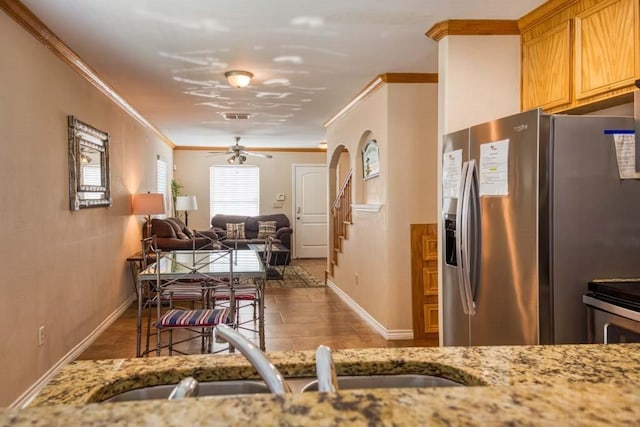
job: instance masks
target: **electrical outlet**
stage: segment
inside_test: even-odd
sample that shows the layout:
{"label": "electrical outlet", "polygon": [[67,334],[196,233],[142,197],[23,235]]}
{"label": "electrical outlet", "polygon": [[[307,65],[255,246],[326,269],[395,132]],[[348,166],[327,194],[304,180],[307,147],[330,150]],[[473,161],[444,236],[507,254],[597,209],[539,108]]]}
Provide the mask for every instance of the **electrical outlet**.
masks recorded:
{"label": "electrical outlet", "polygon": [[45,326],[43,325],[41,325],[38,330],[38,345],[41,346],[44,344],[45,338]]}

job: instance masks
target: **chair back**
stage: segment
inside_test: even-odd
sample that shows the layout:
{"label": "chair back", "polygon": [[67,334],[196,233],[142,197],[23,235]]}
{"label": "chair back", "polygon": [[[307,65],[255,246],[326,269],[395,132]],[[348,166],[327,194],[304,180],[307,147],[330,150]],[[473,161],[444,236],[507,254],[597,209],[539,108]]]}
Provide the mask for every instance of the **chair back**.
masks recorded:
{"label": "chair back", "polygon": [[273,251],[273,244],[274,244],[273,240],[274,240],[272,236],[268,236],[265,240],[265,244],[263,256],[263,260],[265,264],[265,268],[266,266],[268,268],[271,262]]}
{"label": "chair back", "polygon": [[156,235],[149,237],[147,237],[141,240],[142,253],[143,259],[143,267],[147,267],[151,263],[156,262],[158,250],[157,246]]}

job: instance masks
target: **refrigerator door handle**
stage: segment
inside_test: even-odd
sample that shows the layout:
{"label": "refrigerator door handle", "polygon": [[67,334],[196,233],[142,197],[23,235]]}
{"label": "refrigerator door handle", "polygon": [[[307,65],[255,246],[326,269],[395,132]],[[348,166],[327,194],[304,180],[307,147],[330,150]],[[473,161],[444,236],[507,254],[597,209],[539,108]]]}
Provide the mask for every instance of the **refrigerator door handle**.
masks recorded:
{"label": "refrigerator door handle", "polygon": [[465,203],[468,199],[466,197],[468,185],[467,178],[469,166],[469,162],[464,162],[462,166],[460,184],[458,194],[458,199],[456,217],[456,228],[455,232],[456,240],[456,257],[458,265],[457,268],[457,281],[461,298],[463,312],[469,315],[468,297],[467,299],[465,283],[468,275],[467,268],[467,260],[466,256],[467,248],[467,227]]}
{"label": "refrigerator door handle", "polygon": [[476,305],[474,299],[477,289],[480,271],[482,229],[480,216],[481,212],[479,193],[479,185],[478,170],[476,160],[471,160],[469,168],[468,176],[469,196],[468,204],[469,212],[469,219],[468,217],[469,230],[467,236],[469,245],[467,251],[467,256],[468,274],[465,288],[467,297],[467,305],[469,310],[469,314],[476,315]]}
{"label": "refrigerator door handle", "polygon": [[471,270],[477,268],[477,262],[471,263],[471,257],[476,255],[475,253],[471,254],[472,248],[472,244],[475,246],[477,234],[470,233],[477,233],[479,228],[475,222],[478,218],[477,213],[477,169],[475,160],[466,161],[466,167],[463,166],[463,179],[464,183],[461,190],[461,210],[460,214],[461,232],[459,279],[459,283],[463,308],[465,314],[476,315],[476,309],[471,288],[471,280],[472,274],[476,277],[476,272]]}

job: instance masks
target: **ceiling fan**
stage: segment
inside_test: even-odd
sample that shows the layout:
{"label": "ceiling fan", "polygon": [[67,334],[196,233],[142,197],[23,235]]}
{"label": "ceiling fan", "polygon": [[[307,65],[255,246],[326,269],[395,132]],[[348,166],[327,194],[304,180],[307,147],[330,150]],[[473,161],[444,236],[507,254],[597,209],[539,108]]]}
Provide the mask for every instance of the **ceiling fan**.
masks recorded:
{"label": "ceiling fan", "polygon": [[227,155],[231,154],[231,157],[227,161],[231,164],[237,163],[242,164],[247,160],[247,156],[250,156],[266,158],[272,158],[272,155],[252,152],[245,150],[246,146],[239,145],[240,136],[235,136],[235,145],[229,146],[227,152],[208,152],[211,154],[207,157],[223,155]]}

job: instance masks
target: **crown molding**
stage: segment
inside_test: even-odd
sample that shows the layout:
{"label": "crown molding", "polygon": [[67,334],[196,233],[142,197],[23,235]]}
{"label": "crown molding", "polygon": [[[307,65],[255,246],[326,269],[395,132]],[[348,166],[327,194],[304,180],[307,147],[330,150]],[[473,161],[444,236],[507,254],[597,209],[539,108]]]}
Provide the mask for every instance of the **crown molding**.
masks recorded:
{"label": "crown molding", "polygon": [[518,26],[518,21],[514,20],[448,20],[437,23],[424,34],[428,37],[438,42],[443,38],[450,35],[520,35],[520,30]]}
{"label": "crown molding", "polygon": [[385,73],[378,76],[384,83],[438,83],[438,73]]}
{"label": "crown molding", "polygon": [[[258,152],[297,152],[320,153],[326,153],[328,149],[319,147],[307,147],[309,148],[301,147],[296,148],[276,147],[245,147],[247,151]],[[219,147],[187,146],[177,146],[173,149],[176,151],[218,151],[222,152],[229,149],[229,146]]]}
{"label": "crown molding", "polygon": [[384,73],[377,76],[372,80],[336,114],[324,123],[324,127],[326,128],[348,112],[378,89],[384,84],[393,83],[438,83],[438,77],[437,73]]}
{"label": "crown molding", "polygon": [[563,11],[582,0],[549,0],[544,3],[530,12],[523,16],[518,21],[518,25],[520,29],[521,33],[527,31],[527,30],[554,15]]}
{"label": "crown molding", "polygon": [[109,85],[87,64],[61,40],[36,16],[23,4],[17,0],[0,0],[0,8],[53,53],[60,58],[123,111],[161,139],[166,144],[172,148],[177,147],[170,139],[144,117]]}

